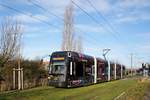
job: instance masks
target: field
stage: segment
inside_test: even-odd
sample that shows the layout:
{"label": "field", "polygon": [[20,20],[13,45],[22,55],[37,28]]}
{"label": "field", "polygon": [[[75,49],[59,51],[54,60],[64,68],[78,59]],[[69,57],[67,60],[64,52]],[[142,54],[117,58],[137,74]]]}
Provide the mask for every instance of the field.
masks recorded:
{"label": "field", "polygon": [[45,87],[40,87],[22,91],[14,91],[10,92],[0,93],[0,100],[112,100],[116,98],[116,99],[121,100],[142,100],[144,96],[144,92],[145,92],[149,84],[149,81],[141,79],[142,80],[136,79],[122,79],[124,80],[120,80],[109,82],[99,84],[88,86],[83,87],[66,89],[64,88]]}

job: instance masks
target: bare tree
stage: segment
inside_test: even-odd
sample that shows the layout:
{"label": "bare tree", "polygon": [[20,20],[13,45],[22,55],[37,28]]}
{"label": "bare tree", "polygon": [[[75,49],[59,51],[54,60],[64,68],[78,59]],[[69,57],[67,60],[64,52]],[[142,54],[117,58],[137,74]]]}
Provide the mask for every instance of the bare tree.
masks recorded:
{"label": "bare tree", "polygon": [[73,51],[77,51],[77,39],[74,39],[73,44],[72,52]]}
{"label": "bare tree", "polygon": [[17,59],[20,54],[21,41],[22,35],[22,30],[21,23],[19,21],[15,20],[11,17],[7,17],[5,18],[4,19],[4,20],[1,25],[1,30],[0,45],[0,68],[4,67],[5,65],[5,63],[6,65],[8,61],[13,59],[17,57]]}
{"label": "bare tree", "polygon": [[73,51],[80,52],[78,53],[83,53],[83,48],[82,41],[82,37],[81,36],[77,36],[79,37],[74,39],[76,40],[73,41]]}
{"label": "bare tree", "polygon": [[64,15],[64,29],[62,35],[62,50],[65,51],[73,51],[73,46],[75,34],[74,34],[73,19],[73,8],[72,1],[69,5],[68,7],[67,5]]}
{"label": "bare tree", "polygon": [[77,39],[76,47],[76,51],[80,53],[84,52],[83,51],[82,38],[80,35]]}

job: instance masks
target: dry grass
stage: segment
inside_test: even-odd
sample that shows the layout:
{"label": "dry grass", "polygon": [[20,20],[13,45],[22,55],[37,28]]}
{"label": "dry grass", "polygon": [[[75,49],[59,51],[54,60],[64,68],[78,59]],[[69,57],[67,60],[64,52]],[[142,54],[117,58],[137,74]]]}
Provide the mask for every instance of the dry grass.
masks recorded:
{"label": "dry grass", "polygon": [[[146,96],[146,92],[147,93],[149,93],[150,91],[148,92],[148,88],[150,88],[150,80],[149,82],[148,78],[140,78],[138,79],[137,80],[137,85],[136,83],[133,87],[129,88],[123,96],[118,99],[121,100],[145,100]],[[148,98],[147,100],[149,100]]]}

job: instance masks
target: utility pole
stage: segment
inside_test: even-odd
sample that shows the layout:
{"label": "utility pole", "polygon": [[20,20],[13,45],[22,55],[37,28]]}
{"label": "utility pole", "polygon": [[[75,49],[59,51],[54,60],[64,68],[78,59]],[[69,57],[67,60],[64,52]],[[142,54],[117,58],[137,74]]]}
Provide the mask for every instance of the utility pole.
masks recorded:
{"label": "utility pole", "polygon": [[18,60],[18,90],[22,89],[21,88],[21,75],[20,62],[20,57]]}
{"label": "utility pole", "polygon": [[106,54],[112,49],[103,49],[103,54],[105,61],[107,61],[108,65],[108,81],[110,81],[110,63],[109,59],[107,57],[108,60],[106,60]]}
{"label": "utility pole", "polygon": [[133,76],[133,71],[132,73],[133,69],[133,53],[129,54],[131,55],[131,76]]}
{"label": "utility pole", "polygon": [[94,59],[94,83],[97,83],[97,60],[95,56]]}
{"label": "utility pole", "polygon": [[110,81],[110,60],[108,58],[108,81]]}
{"label": "utility pole", "polygon": [[123,74],[122,70],[123,72],[123,65],[121,63],[121,80],[122,78]]}
{"label": "utility pole", "polygon": [[115,73],[114,78],[116,81],[116,60],[115,62],[115,65],[114,68],[115,66],[114,70],[115,68],[114,73],[115,71],[114,75]]}
{"label": "utility pole", "polygon": [[24,80],[23,77],[23,68],[21,68],[21,89],[23,90],[24,87],[22,86],[24,86],[23,81]]}
{"label": "utility pole", "polygon": [[17,88],[15,86],[16,82],[15,79],[16,81],[15,76],[16,78],[15,73],[15,68],[13,68],[13,89]]}

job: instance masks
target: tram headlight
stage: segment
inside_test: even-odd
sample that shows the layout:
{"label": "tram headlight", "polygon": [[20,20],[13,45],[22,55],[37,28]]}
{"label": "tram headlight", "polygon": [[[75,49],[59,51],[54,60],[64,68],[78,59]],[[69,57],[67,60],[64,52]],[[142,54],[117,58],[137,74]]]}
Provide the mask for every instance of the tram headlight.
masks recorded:
{"label": "tram headlight", "polygon": [[48,77],[49,80],[53,78],[53,76],[51,75],[49,76]]}

